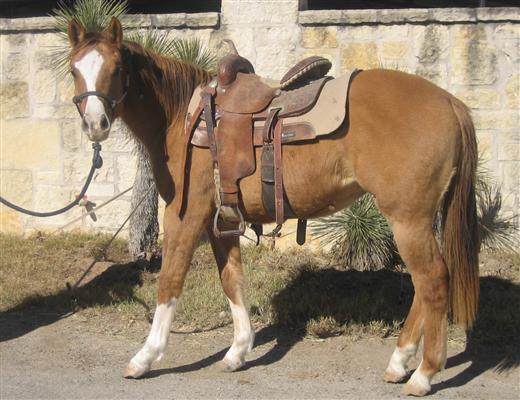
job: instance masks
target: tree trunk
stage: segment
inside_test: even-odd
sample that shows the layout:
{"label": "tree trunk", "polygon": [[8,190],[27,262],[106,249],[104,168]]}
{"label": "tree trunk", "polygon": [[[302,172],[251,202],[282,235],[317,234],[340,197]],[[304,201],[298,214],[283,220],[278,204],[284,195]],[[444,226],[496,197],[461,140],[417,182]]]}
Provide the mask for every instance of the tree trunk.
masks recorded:
{"label": "tree trunk", "polygon": [[156,251],[159,232],[158,213],[158,193],[155,186],[150,159],[146,149],[141,143],[136,143],[136,149],[138,162],[137,171],[133,186],[131,204],[131,209],[136,208],[139,203],[152,186],[151,192],[146,197],[131,218],[129,222],[129,241],[128,245],[129,251],[135,258],[144,258],[152,254]]}

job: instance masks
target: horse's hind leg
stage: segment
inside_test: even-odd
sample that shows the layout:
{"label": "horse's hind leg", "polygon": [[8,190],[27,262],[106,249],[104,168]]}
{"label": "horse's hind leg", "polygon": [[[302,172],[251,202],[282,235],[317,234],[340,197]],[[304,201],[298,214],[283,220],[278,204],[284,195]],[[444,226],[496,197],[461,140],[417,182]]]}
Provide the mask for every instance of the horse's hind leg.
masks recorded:
{"label": "horse's hind leg", "polygon": [[184,282],[197,241],[206,223],[209,210],[200,209],[189,209],[182,221],[176,214],[171,206],[166,208],[164,222],[164,234],[162,267],[159,275],[157,308],[155,312],[151,329],[148,337],[143,347],[131,360],[124,372],[124,376],[130,378],[137,378],[149,371],[153,362],[161,358],[167,346],[170,328],[174,315],[177,301],[181,294]]}
{"label": "horse's hind leg", "polygon": [[403,327],[396,346],[384,375],[384,380],[388,382],[397,383],[403,381],[407,375],[407,366],[409,361],[416,353],[422,334],[423,321],[421,312],[420,299],[415,294],[412,305]]}
{"label": "horse's hind leg", "polygon": [[415,291],[414,301],[395,350],[384,377],[390,381],[395,381],[404,377],[407,360],[414,355],[422,333],[424,333],[424,347],[423,358],[419,366],[403,388],[403,393],[419,396],[427,394],[430,390],[430,383],[432,378],[439,370],[443,368],[446,360],[447,335],[448,287],[448,271],[440,252],[433,231],[431,218],[414,218],[403,223],[403,220],[395,221],[390,218],[393,231],[400,254],[411,273]]}
{"label": "horse's hind leg", "polygon": [[241,261],[240,246],[238,237],[230,237],[217,239],[213,234],[211,228],[207,228],[208,234],[218,267],[221,281],[224,292],[229,302],[232,314],[234,329],[234,338],[233,343],[220,364],[223,370],[227,372],[235,371],[244,365],[246,354],[252,349],[254,341],[254,332],[251,325],[248,310],[243,292],[243,273]]}

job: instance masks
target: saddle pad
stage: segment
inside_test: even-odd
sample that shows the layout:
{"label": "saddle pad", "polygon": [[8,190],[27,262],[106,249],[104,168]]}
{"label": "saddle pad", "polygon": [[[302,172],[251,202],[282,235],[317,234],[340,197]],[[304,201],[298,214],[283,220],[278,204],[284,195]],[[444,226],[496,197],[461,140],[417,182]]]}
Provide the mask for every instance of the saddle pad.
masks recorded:
{"label": "saddle pad", "polygon": [[317,136],[327,135],[337,130],[342,124],[345,119],[347,111],[347,100],[349,88],[352,78],[357,74],[358,70],[350,71],[343,76],[328,81],[323,88],[319,98],[314,107],[310,109],[307,113],[293,117],[284,118],[284,124],[309,124],[313,126]]}
{"label": "saddle pad", "polygon": [[[345,120],[347,109],[347,100],[349,87],[352,80],[360,70],[354,70],[338,78],[332,79],[326,82],[316,103],[313,108],[306,113],[299,116],[284,118],[284,126],[282,136],[282,143],[288,143],[313,139],[320,136],[324,136],[332,133],[338,129]],[[208,147],[209,145],[204,120],[201,120],[196,128],[192,138],[191,143],[199,147]],[[200,101],[200,94],[202,89],[198,86],[195,90],[189,105],[186,121],[186,126],[188,126],[192,115]],[[263,128],[265,121],[262,120],[258,121],[254,121],[254,146],[262,146],[262,138]],[[217,125],[219,118],[217,114]]]}

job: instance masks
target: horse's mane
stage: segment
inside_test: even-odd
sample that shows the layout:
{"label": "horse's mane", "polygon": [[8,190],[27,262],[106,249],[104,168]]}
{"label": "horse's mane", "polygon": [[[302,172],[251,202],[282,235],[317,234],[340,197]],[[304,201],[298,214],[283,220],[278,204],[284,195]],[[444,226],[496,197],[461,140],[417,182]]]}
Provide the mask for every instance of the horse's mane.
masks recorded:
{"label": "horse's mane", "polygon": [[[123,66],[132,70],[139,75],[143,82],[151,85],[165,113],[168,125],[183,121],[190,100],[194,90],[198,85],[207,83],[211,78],[210,73],[196,65],[164,56],[143,47],[138,43],[125,40],[122,45],[122,52],[128,52],[129,60],[123,60],[126,65]],[[103,42],[108,43],[103,34],[96,32],[89,32],[78,46],[72,50],[71,56],[86,48]]]}
{"label": "horse's mane", "polygon": [[211,78],[210,73],[195,65],[158,54],[151,50],[145,48],[134,42],[124,40],[123,47],[128,50],[133,64],[131,68],[137,68],[137,71],[143,81],[151,85],[165,111],[168,124],[173,124],[180,120],[184,121],[186,111],[193,92],[198,85],[207,83]]}

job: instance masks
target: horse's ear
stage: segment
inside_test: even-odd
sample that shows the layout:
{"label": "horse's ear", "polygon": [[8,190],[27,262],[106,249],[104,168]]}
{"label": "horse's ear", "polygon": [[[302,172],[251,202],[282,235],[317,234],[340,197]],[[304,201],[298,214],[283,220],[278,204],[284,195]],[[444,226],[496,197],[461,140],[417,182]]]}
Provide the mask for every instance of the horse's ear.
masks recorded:
{"label": "horse's ear", "polygon": [[122,27],[120,22],[116,17],[112,17],[112,18],[109,25],[105,31],[105,35],[110,42],[115,43],[118,47],[121,43],[123,38],[123,32]]}
{"label": "horse's ear", "polygon": [[68,34],[69,41],[72,47],[74,47],[84,39],[85,35],[86,32],[84,27],[74,18],[69,23],[67,32]]}

